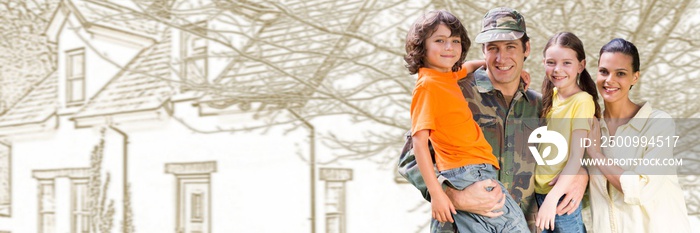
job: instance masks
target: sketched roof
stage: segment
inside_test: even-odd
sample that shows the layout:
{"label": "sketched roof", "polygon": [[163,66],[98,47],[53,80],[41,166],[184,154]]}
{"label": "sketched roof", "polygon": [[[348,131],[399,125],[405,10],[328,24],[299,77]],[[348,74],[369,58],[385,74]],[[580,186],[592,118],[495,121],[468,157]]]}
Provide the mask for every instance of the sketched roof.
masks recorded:
{"label": "sketched roof", "polygon": [[[346,49],[349,38],[341,33],[353,33],[360,25],[364,15],[360,13],[365,6],[364,0],[353,0],[341,3],[323,0],[310,1],[290,3],[283,7],[270,2],[277,9],[287,12],[260,30],[252,44],[246,47],[245,53],[258,55],[236,57],[226,68],[218,80],[234,90],[235,96],[225,96],[225,98],[246,101],[269,98],[269,102],[288,103],[291,96],[299,96],[315,89],[334,66],[333,52]],[[167,80],[170,76],[171,33],[169,27],[156,34],[162,35],[162,40],[144,49],[119,73],[114,77],[75,114],[73,118],[84,118],[155,109],[162,107],[177,90],[174,83]],[[0,117],[0,126],[36,122],[46,118],[57,111],[57,76],[54,72],[4,115]],[[115,13],[110,7],[87,0],[70,0],[79,8],[85,20],[102,20],[100,12]],[[134,31],[139,31],[136,26],[130,24],[121,26],[128,27],[134,26]],[[215,101],[217,96],[211,97],[207,100]],[[93,13],[101,18],[91,18]],[[80,5],[84,1],[90,4]]]}
{"label": "sketched roof", "polygon": [[166,30],[163,34],[163,40],[145,49],[130,62],[125,69],[118,74],[97,93],[74,117],[76,118],[107,115],[154,109],[161,107],[175,92],[172,82],[167,80],[170,76],[169,61],[171,42],[170,30]]}
{"label": "sketched roof", "polygon": [[51,115],[55,114],[57,109],[57,78],[58,80],[57,72],[54,71],[42,80],[29,89],[26,95],[24,96],[4,114],[0,118],[0,127],[10,126],[43,122],[48,119]]}
{"label": "sketched roof", "polygon": [[224,100],[230,100],[246,102],[251,101],[259,101],[271,103],[289,103],[295,101],[295,97],[306,96],[318,86],[335,64],[333,53],[339,53],[347,47],[348,38],[341,34],[328,32],[353,33],[359,26],[362,20],[362,9],[366,7],[363,0],[338,1],[313,0],[288,3],[284,7],[273,3],[266,3],[282,12],[278,18],[261,29],[254,42],[246,47],[245,52],[246,56],[238,56],[228,65],[227,69],[216,81],[225,84],[230,94],[220,93],[203,98],[201,102]]}
{"label": "sketched roof", "polygon": [[135,15],[135,13],[124,8],[120,8],[102,2],[91,0],[67,0],[66,2],[76,8],[76,15],[81,22],[82,23],[94,24],[116,29],[126,32],[135,33],[147,37],[151,37],[157,33],[159,25],[156,21],[147,19],[142,16]]}

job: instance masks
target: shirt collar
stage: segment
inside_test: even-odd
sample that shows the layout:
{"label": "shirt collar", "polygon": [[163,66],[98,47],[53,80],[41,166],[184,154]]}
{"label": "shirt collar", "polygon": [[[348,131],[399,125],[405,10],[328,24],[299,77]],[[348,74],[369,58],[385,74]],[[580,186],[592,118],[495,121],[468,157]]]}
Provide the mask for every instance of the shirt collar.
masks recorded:
{"label": "shirt collar", "polygon": [[435,69],[424,67],[423,67],[419,69],[419,75],[430,75],[436,77],[450,77],[453,79],[457,80],[458,78],[456,74],[456,72],[442,72]]}
{"label": "shirt collar", "polygon": [[652,110],[651,103],[645,102],[641,104],[643,105],[642,106],[635,116],[631,119],[629,123],[631,126],[639,131],[641,131],[648,119],[652,112]]}
{"label": "shirt collar", "polygon": [[[474,72],[476,85],[477,89],[480,93],[487,93],[496,90],[493,86],[493,85],[486,72],[486,69],[482,67]],[[524,88],[525,84],[521,79],[519,85],[517,92],[521,92],[524,97],[528,101],[530,101],[528,95],[526,95],[526,91]]]}
{"label": "shirt collar", "polygon": [[[629,125],[633,128],[638,131],[641,131],[648,120],[648,119],[651,114],[653,109],[652,108],[651,103],[647,102],[643,102],[641,107],[632,119],[626,124],[624,125]],[[601,129],[605,128],[607,131],[607,126],[605,122],[606,121],[601,121],[601,126],[600,124]]]}

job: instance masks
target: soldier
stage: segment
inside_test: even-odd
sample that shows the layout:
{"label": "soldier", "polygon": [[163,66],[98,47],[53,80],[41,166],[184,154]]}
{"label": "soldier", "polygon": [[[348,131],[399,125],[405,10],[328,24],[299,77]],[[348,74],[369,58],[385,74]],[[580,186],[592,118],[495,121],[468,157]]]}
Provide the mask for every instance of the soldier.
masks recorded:
{"label": "soldier", "polygon": [[[476,36],[475,41],[482,44],[482,49],[486,62],[486,67],[482,67],[458,82],[464,96],[469,104],[474,120],[478,123],[498,160],[501,169],[497,171],[499,180],[525,213],[530,229],[534,231],[534,173],[536,162],[528,147],[528,138],[531,132],[541,125],[538,115],[542,107],[542,99],[539,93],[525,88],[525,84],[520,78],[524,62],[530,52],[529,38],[526,33],[526,25],[523,16],[515,10],[503,7],[490,10],[484,17],[482,24],[482,31]],[[484,180],[476,183],[460,191],[443,186],[447,195],[457,209],[489,217],[496,217],[504,214],[500,211],[505,201],[499,185],[492,180]],[[582,178],[576,180],[565,193],[565,197],[557,209],[557,214],[572,212],[580,205],[588,180],[588,176],[576,176]],[[426,200],[431,200],[426,188],[414,162],[410,162],[413,153],[410,149],[410,145],[406,145],[399,166],[400,172],[406,176],[408,180],[420,190]],[[446,224],[431,220],[431,232],[456,232],[453,224]],[[579,173],[588,174],[582,167]],[[494,187],[488,192],[487,187]]]}

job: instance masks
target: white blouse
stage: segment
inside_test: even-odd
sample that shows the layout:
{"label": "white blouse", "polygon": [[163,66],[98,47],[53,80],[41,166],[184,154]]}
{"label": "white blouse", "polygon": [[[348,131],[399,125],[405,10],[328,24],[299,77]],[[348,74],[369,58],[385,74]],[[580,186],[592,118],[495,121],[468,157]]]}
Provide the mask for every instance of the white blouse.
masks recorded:
{"label": "white blouse", "polygon": [[[675,132],[675,125],[669,114],[659,110],[653,110],[650,103],[645,103],[634,117],[628,123],[618,127],[614,136],[610,137],[605,120],[601,121],[601,134],[603,139],[595,139],[599,143],[605,142],[606,146],[602,148],[602,153],[609,159],[617,159],[618,165],[626,171],[619,177],[623,193],[614,188],[596,166],[589,166],[590,182],[590,192],[593,232],[597,233],[650,232],[690,232],[688,216],[683,192],[679,184],[676,173],[677,166],[644,166],[646,162],[653,164],[661,162],[673,163],[667,159],[673,159],[673,147]],[[652,136],[654,141],[653,146],[649,140]]]}

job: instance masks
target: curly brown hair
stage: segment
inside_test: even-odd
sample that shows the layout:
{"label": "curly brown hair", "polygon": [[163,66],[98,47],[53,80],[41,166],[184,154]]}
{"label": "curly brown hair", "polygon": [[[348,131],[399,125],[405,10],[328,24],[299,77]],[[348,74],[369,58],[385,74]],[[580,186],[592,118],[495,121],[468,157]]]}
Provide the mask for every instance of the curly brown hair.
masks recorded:
{"label": "curly brown hair", "polygon": [[461,54],[459,59],[452,68],[453,73],[458,71],[465,59],[467,53],[471,44],[467,31],[458,18],[452,14],[444,10],[437,10],[428,12],[417,19],[413,24],[407,34],[405,47],[406,53],[403,59],[407,62],[406,67],[412,75],[417,73],[420,68],[425,67],[425,62],[424,60],[426,51],[425,44],[425,40],[431,36],[437,29],[440,24],[447,26],[451,32],[450,37],[457,35],[460,37],[462,48]]}

